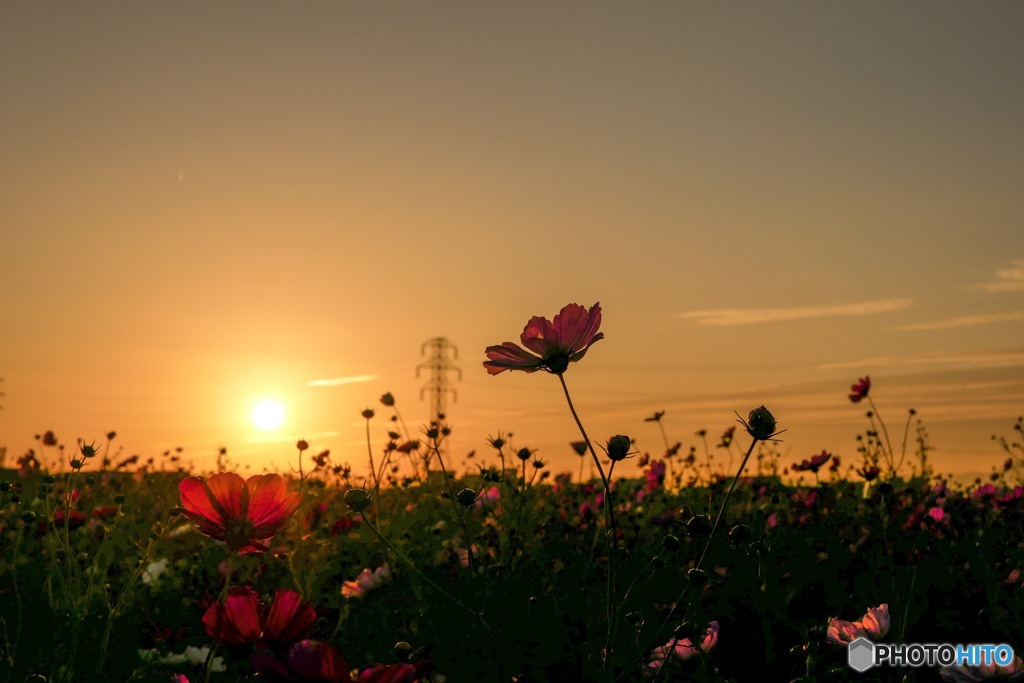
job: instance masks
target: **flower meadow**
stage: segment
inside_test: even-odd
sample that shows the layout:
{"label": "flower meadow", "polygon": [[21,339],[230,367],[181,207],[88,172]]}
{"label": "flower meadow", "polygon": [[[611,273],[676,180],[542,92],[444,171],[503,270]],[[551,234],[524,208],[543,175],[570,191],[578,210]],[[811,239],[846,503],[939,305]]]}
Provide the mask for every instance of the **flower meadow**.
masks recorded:
{"label": "flower meadow", "polygon": [[[717,438],[702,429],[689,450],[670,439],[663,410],[637,422],[656,423],[662,442],[645,443],[626,435],[589,435],[566,380],[586,368],[584,358],[601,339],[601,307],[570,304],[552,318],[531,317],[518,340],[487,347],[484,369],[498,381],[505,371],[554,375],[580,439],[565,446],[580,457],[580,473],[556,473],[529,447],[516,446],[511,432],[495,431],[469,468],[456,473],[445,442],[453,427],[443,418],[409,431],[391,393],[361,413],[367,424],[368,477],[362,478],[327,450],[316,454],[304,440],[281,458],[290,473],[241,476],[222,450],[215,472],[187,472],[174,452],[160,462],[110,458],[110,441],[64,447],[51,431],[10,470],[0,470],[0,683],[263,681],[279,682],[578,681],[963,681],[1024,679],[1024,660],[976,666],[873,668],[860,675],[848,667],[846,645],[860,636],[881,643],[1005,643],[1024,654],[1024,509],[1022,419],[1012,426],[1016,436],[997,438],[992,459],[1000,461],[989,480],[962,487],[932,472],[927,432],[913,410],[891,434],[873,402],[871,378],[858,378],[850,388],[851,410],[870,409],[853,458],[821,451],[784,467],[777,448],[786,424],[766,406],[747,406]],[[641,464],[641,477],[616,476],[616,466],[630,458]],[[53,455],[63,459],[61,468],[43,466]]]}

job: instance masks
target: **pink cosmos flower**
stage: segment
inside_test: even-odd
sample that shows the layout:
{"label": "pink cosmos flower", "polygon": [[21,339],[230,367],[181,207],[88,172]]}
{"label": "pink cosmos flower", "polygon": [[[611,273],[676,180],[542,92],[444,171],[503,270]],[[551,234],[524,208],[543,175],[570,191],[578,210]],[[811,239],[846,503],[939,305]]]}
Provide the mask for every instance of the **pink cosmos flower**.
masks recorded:
{"label": "pink cosmos flower", "polygon": [[717,621],[712,621],[702,638],[699,644],[695,644],[688,638],[670,640],[666,645],[655,648],[648,663],[648,673],[657,673],[672,654],[683,661],[688,660],[699,652],[706,653],[712,649],[717,644],[719,636],[719,625]]}
{"label": "pink cosmos flower", "polygon": [[851,386],[851,393],[849,397],[852,403],[858,403],[868,396],[869,390],[870,392],[871,382],[869,376],[865,376],[852,385]]}
{"label": "pink cosmos flower", "polygon": [[599,330],[601,322],[600,304],[596,303],[589,311],[579,304],[568,304],[550,321],[545,318],[533,317],[524,328],[520,338],[525,349],[512,342],[487,347],[485,352],[489,360],[483,363],[489,374],[495,375],[507,370],[521,370],[528,372],[543,370],[555,374],[563,374],[570,363],[582,359],[590,346],[605,336]]}
{"label": "pink cosmos flower", "polygon": [[185,509],[183,514],[194,522],[201,533],[211,538],[226,542],[228,547],[240,554],[269,549],[262,542],[272,537],[298,508],[301,498],[299,493],[288,494],[285,480],[277,474],[255,475],[246,480],[236,473],[218,473],[209,478],[191,477],[184,479],[179,486],[181,502]]}
{"label": "pink cosmos flower", "polygon": [[383,584],[390,576],[390,570],[388,564],[386,563],[374,571],[367,568],[363,569],[354,581],[344,581],[341,590],[341,595],[346,598],[351,599],[355,598],[360,599],[364,597],[371,591]]}
{"label": "pink cosmos flower", "polygon": [[883,637],[889,630],[890,622],[888,604],[882,604],[877,607],[869,608],[861,621],[849,622],[835,618],[830,618],[827,633],[827,642],[838,645],[847,645],[859,637],[865,637],[876,639]]}
{"label": "pink cosmos flower", "polygon": [[993,662],[977,666],[969,666],[957,665],[940,669],[941,680],[953,683],[974,683],[982,681],[1013,680],[1024,680],[1024,661],[1017,655],[1009,665],[997,665]]}
{"label": "pink cosmos flower", "polygon": [[928,516],[937,521],[941,521],[945,516],[943,508],[937,506],[931,508],[928,512]]}

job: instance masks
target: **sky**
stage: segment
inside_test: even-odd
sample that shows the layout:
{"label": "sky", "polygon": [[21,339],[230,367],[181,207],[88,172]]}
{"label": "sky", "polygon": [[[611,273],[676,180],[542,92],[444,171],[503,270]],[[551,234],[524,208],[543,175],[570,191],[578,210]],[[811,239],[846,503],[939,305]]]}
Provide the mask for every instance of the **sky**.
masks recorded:
{"label": "sky", "polygon": [[[579,438],[556,377],[545,373],[486,374],[484,347],[517,339],[530,316],[552,316],[568,303],[601,304],[605,337],[564,375],[587,431],[596,442],[624,433],[655,456],[665,448],[657,425],[643,420],[659,410],[670,441],[699,446],[698,429],[713,438],[762,403],[779,419],[783,465],[826,450],[858,465],[856,435],[868,427],[864,407],[848,400],[850,384],[869,374],[877,410],[895,436],[913,407],[929,432],[933,463],[945,472],[987,472],[1003,459],[992,434],[1011,436],[1024,399],[1024,5],[1016,2],[630,3],[329,2],[3,3],[0,7],[0,437],[9,465],[49,429],[69,447],[116,430],[118,455],[154,456],[177,447],[196,470],[210,469],[221,446],[243,468],[294,468],[298,437],[360,470],[367,461],[364,408],[374,407],[370,441],[379,453],[391,424],[378,398],[391,391],[411,433],[431,418],[423,342],[442,335],[453,343],[450,461],[490,457],[486,439],[502,431],[558,469],[575,471],[579,461],[567,444]],[[254,428],[249,413],[260,398],[278,399],[286,409],[285,425],[267,433]]]}

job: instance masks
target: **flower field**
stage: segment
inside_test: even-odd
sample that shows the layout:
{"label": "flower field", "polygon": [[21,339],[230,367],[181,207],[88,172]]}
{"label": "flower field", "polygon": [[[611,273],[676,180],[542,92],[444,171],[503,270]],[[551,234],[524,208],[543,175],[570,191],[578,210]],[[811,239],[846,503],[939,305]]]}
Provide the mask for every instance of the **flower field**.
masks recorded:
{"label": "flower field", "polygon": [[[585,482],[575,473],[555,473],[528,448],[516,448],[509,434],[490,436],[473,471],[455,473],[445,444],[450,428],[442,419],[413,430],[403,428],[390,393],[362,417],[385,422],[386,439],[367,438],[372,474],[364,479],[301,440],[287,459],[296,474],[240,476],[225,456],[214,473],[183,472],[170,458],[165,463],[111,462],[103,445],[81,443],[67,450],[67,466],[50,472],[41,463],[61,447],[51,432],[12,469],[0,470],[0,683],[267,681],[449,681],[964,681],[1024,678],[1024,662],[1018,656],[1006,665],[875,667],[859,674],[847,664],[847,644],[862,636],[876,643],[1004,643],[1024,652],[1024,488],[1016,477],[1024,463],[1020,420],[995,456],[1006,464],[988,480],[963,487],[932,474],[925,432],[908,420],[898,449],[871,401],[869,377],[851,386],[850,403],[871,406],[857,461],[842,469],[835,455],[813,454],[786,473],[779,467],[775,443],[786,427],[764,405],[747,411],[714,447],[684,451],[665,436],[663,449],[636,443],[626,435],[589,436],[563,379],[601,337],[599,307],[569,306],[553,318],[532,318],[517,343],[487,347],[486,371],[546,372],[557,375],[582,440],[568,445],[598,474]],[[645,474],[638,478],[616,477],[615,464],[637,457]]]}

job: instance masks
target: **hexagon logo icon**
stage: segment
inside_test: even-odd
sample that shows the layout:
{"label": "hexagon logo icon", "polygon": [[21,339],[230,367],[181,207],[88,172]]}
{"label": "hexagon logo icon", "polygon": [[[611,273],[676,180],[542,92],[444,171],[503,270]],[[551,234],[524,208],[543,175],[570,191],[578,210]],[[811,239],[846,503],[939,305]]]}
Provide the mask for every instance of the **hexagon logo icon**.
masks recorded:
{"label": "hexagon logo icon", "polygon": [[874,666],[874,644],[866,638],[860,637],[851,642],[848,646],[848,663],[851,668],[858,672],[863,672]]}

